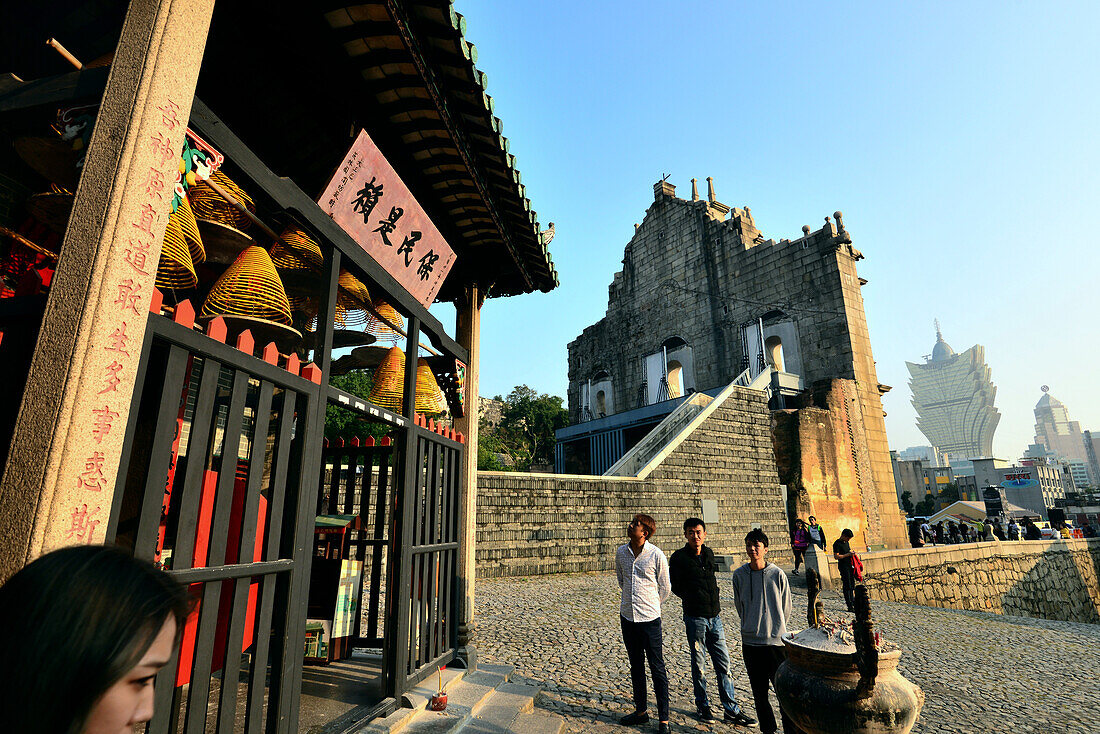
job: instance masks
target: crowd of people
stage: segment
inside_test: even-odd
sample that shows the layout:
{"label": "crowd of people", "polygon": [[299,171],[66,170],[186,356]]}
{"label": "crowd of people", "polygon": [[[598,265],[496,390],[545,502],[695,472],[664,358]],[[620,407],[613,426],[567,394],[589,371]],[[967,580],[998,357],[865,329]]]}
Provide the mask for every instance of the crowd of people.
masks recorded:
{"label": "crowd of people", "polygon": [[[1003,528],[1000,518],[987,518],[968,522],[949,520],[932,524],[927,520],[910,519],[908,527],[910,544],[915,548],[927,545],[942,545],[975,542],[998,541],[1039,540],[1045,539],[1042,530],[1031,518],[1025,518],[1021,524],[1011,517]],[[1066,523],[1051,523],[1051,537],[1069,539],[1074,537]],[[1100,530],[1092,524],[1086,524],[1081,531],[1084,538],[1100,537]]]}

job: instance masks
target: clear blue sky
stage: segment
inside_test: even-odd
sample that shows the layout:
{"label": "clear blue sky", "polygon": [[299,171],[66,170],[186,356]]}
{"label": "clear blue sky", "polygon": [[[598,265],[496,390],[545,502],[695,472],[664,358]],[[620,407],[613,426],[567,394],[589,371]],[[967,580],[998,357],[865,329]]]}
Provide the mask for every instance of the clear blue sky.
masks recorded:
{"label": "clear blue sky", "polygon": [[950,3],[520,2],[457,0],[511,146],[543,228],[555,221],[557,234],[550,248],[562,283],[553,293],[489,300],[483,310],[481,395],[505,394],[517,383],[564,397],[567,384],[567,343],[606,312],[608,284],[621,265],[622,250],[652,199],[652,184],[667,172],[681,195],[690,196],[690,178],[713,176],[719,201],[750,208],[766,238],[793,238],[839,208],[864,259],[859,265],[879,380],[895,387],[885,398],[889,440],[894,449],[928,443],[915,427],[904,361],[919,361],[934,345],[933,317],[940,318],[945,338],[958,352],[976,343],[985,345],[1002,417],[995,439],[996,455],[1016,459],[1033,437],[1033,407],[1046,383],[1084,428],[1100,429],[1100,405],[1095,374],[1100,328],[1097,308],[1100,147],[1100,3]]}

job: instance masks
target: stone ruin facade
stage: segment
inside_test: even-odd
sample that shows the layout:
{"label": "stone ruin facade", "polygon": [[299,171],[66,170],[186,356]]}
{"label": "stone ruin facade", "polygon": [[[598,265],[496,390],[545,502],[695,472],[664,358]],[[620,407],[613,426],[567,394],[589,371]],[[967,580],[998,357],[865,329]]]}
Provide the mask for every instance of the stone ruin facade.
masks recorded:
{"label": "stone ruin facade", "polygon": [[[693,178],[691,200],[676,197],[674,186],[663,179],[654,185],[654,200],[624,251],[622,270],[613,276],[606,315],[569,344],[568,399],[572,423],[609,416],[696,391],[707,391],[725,386],[747,370],[750,377],[766,365],[794,380],[800,391],[785,411],[773,415],[773,432],[780,479],[788,485],[788,509],[793,518],[815,514],[827,528],[853,527],[859,545],[902,547],[907,539],[896,499],[881,397],[890,388],[878,383],[860,289],[867,282],[859,277],[855,263],[864,256],[854,247],[839,211],[816,231],[805,225],[799,239],[767,240],[755,225],[750,209],[731,207],[716,200],[712,181],[708,178],[708,196],[701,200]],[[797,419],[800,408],[831,412],[830,420]]]}

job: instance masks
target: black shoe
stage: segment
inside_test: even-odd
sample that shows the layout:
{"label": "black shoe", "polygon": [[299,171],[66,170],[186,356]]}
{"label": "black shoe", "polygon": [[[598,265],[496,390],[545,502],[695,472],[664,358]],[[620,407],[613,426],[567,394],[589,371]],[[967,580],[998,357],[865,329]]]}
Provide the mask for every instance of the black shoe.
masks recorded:
{"label": "black shoe", "polygon": [[648,722],[650,719],[649,715],[645,712],[638,712],[636,711],[621,718],[619,721],[620,725],[630,726],[643,724]]}
{"label": "black shoe", "polygon": [[736,726],[749,727],[753,727],[757,726],[757,720],[749,716],[742,711],[732,715],[728,711],[724,713],[724,721]]}
{"label": "black shoe", "polygon": [[660,722],[658,728],[658,734],[671,734],[670,723],[666,722]]}
{"label": "black shoe", "polygon": [[704,709],[699,709],[697,714],[700,721],[710,723],[716,722],[717,720],[710,708]]}

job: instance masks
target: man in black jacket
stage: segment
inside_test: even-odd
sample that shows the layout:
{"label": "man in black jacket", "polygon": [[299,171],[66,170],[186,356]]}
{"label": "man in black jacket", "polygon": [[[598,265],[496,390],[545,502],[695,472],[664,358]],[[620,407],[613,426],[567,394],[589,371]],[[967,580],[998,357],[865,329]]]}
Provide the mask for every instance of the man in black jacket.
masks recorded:
{"label": "man in black jacket", "polygon": [[757,721],[746,715],[736,702],[734,686],[730,671],[730,661],[720,617],[719,591],[715,575],[716,563],[712,550],[704,544],[706,533],[705,523],[700,518],[688,518],[684,524],[686,545],[673,553],[669,564],[672,592],[682,599],[684,618],[691,655],[691,667],[695,699],[699,717],[702,721],[711,722],[716,720],[709,704],[704,671],[706,655],[710,655],[717,678],[719,694],[724,712],[723,720],[741,726],[753,726]]}

